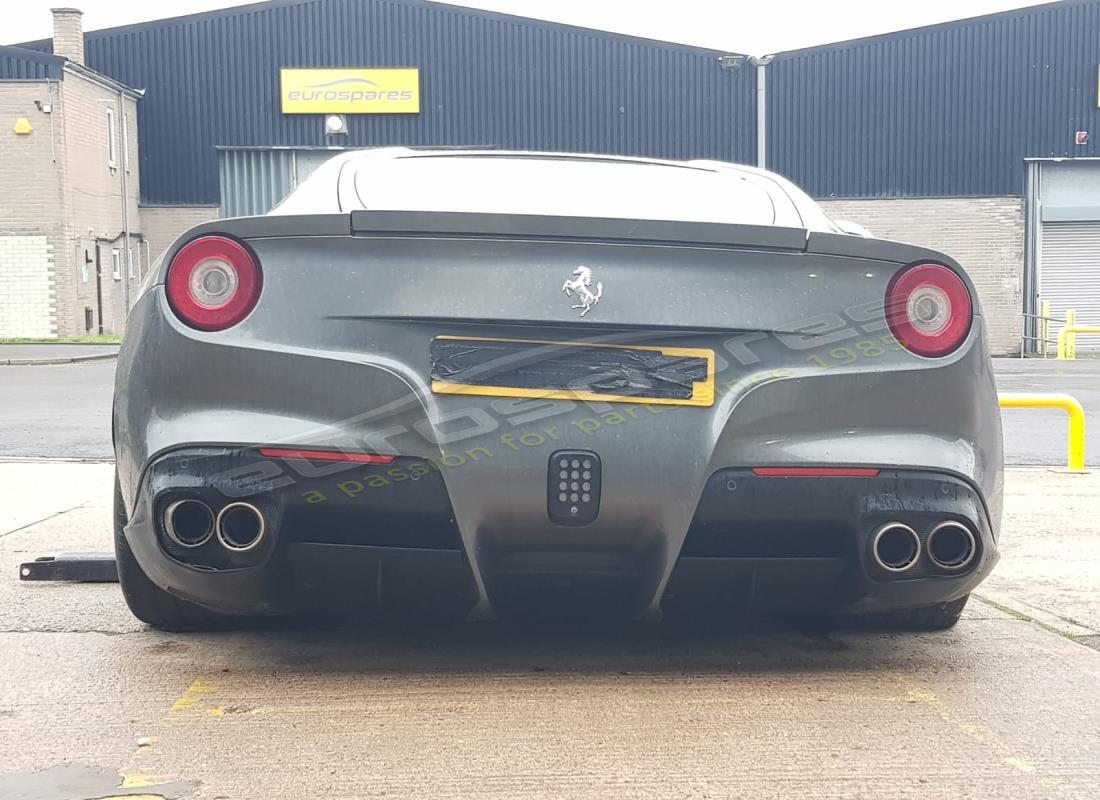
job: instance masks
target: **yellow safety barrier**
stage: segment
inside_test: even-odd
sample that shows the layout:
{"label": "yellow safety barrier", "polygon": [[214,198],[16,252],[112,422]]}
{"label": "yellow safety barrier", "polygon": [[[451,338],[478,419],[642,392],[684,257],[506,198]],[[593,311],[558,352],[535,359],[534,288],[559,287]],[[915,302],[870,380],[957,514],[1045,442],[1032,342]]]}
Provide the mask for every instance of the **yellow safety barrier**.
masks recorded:
{"label": "yellow safety barrier", "polygon": [[1100,326],[1068,325],[1058,333],[1058,353],[1057,358],[1061,360],[1071,360],[1075,359],[1075,343],[1076,335],[1081,333],[1096,334],[1100,334]]}
{"label": "yellow safety barrier", "polygon": [[1080,403],[1070,395],[1059,393],[1000,393],[999,404],[1001,408],[1063,409],[1069,414],[1068,472],[1085,472],[1085,441],[1086,425],[1084,411]]}

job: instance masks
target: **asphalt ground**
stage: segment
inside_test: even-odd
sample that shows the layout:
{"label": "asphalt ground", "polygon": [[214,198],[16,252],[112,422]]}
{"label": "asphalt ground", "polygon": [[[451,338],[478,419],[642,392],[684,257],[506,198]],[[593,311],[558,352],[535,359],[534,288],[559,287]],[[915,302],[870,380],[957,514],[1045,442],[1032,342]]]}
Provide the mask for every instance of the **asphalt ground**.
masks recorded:
{"label": "asphalt ground", "polygon": [[[38,366],[0,366],[0,457],[55,458],[98,460],[111,459],[110,412],[115,366],[114,360],[87,363]],[[994,361],[1000,391],[1066,392],[1079,399],[1090,418],[1087,435],[1087,464],[1100,468],[1100,417],[1090,417],[1100,411],[1100,360],[1075,361],[998,359]],[[1006,464],[1065,466],[1067,455],[1067,419],[1061,410],[1003,410]]]}
{"label": "asphalt ground", "polygon": [[552,628],[479,623],[439,629],[377,627],[304,618],[219,634],[164,634],[145,628],[128,614],[116,585],[28,584],[16,579],[18,563],[46,553],[109,550],[110,464],[0,463],[0,694],[0,797],[63,800],[125,796],[193,798],[734,798],[1097,798],[1100,781],[1100,546],[1100,476],[1009,469],[1002,561],[954,630],[930,635],[831,629],[799,620],[724,620],[695,626],[633,625]]}
{"label": "asphalt ground", "polygon": [[113,458],[110,420],[116,360],[77,363],[24,366],[0,366],[0,457],[35,457],[103,460]]}

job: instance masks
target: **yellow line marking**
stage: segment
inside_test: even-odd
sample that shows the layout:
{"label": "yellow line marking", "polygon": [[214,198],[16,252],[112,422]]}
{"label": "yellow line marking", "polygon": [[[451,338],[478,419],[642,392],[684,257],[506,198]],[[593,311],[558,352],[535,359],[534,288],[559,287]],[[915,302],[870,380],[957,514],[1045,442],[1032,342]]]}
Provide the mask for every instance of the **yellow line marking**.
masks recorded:
{"label": "yellow line marking", "polygon": [[119,787],[124,789],[139,788],[145,788],[173,782],[169,777],[152,775],[128,771],[128,769],[118,771],[122,780]]}
{"label": "yellow line marking", "polygon": [[1012,757],[1005,758],[1005,763],[1015,767],[1026,773],[1033,773],[1037,771],[1037,766],[1035,763],[1022,758]]}
{"label": "yellow line marking", "polygon": [[900,682],[907,687],[906,702],[917,703],[929,707],[943,720],[982,745],[998,752],[1003,763],[1027,774],[1035,774],[1038,770],[1038,764],[1033,760],[1011,754],[1012,750],[995,732],[983,725],[966,719],[953,710],[931,690],[918,686],[910,679],[899,675]]}
{"label": "yellow line marking", "polygon": [[200,679],[196,679],[182,696],[176,700],[170,710],[172,712],[176,712],[188,709],[197,705],[201,699],[201,695],[214,693],[216,690],[210,685],[204,682]]}
{"label": "yellow line marking", "polygon": [[948,708],[946,704],[934,693],[925,689],[911,689],[908,693],[908,702],[919,703],[931,707],[942,719],[972,738],[985,745],[991,745],[998,744],[994,735],[988,729],[960,717]]}
{"label": "yellow line marking", "polygon": [[[160,741],[160,736],[147,736],[148,741],[135,748],[128,765],[119,770],[121,781],[120,787],[125,789],[153,787],[172,782],[176,779],[166,776],[137,772],[136,764],[143,751],[154,750],[151,746]],[[203,696],[217,692],[217,688],[201,678],[196,678],[185,692],[173,703],[164,719],[173,714],[195,707],[203,700]],[[160,795],[127,796],[129,800],[135,798],[160,797]]]}

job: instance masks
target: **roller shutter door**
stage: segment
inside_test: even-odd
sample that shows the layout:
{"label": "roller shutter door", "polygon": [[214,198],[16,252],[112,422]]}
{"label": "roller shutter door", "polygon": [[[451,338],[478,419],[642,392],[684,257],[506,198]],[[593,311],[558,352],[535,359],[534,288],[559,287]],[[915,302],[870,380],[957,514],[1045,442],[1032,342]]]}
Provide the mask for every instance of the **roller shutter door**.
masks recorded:
{"label": "roller shutter door", "polygon": [[221,200],[220,217],[230,217],[266,214],[291,191],[295,184],[295,152],[290,150],[226,149],[218,152]]}
{"label": "roller shutter door", "polygon": [[[1085,222],[1044,222],[1042,228],[1039,280],[1039,294],[1041,299],[1050,301],[1053,317],[1064,320],[1066,309],[1076,309],[1078,324],[1100,325],[1100,221]],[[1100,351],[1100,335],[1081,335],[1076,342],[1078,350]],[[1052,326],[1052,333],[1062,327],[1057,323]]]}

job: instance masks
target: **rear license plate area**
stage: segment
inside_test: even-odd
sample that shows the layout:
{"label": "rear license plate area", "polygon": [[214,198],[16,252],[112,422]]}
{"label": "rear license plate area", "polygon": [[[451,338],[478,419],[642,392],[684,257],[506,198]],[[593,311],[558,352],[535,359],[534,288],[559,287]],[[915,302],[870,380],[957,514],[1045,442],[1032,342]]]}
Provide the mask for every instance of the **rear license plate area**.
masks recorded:
{"label": "rear license plate area", "polygon": [[434,393],[511,397],[521,397],[678,405],[709,406],[714,403],[714,353],[709,349],[628,345],[610,345],[534,340],[515,340],[441,336],[431,342],[431,369],[432,389]]}

